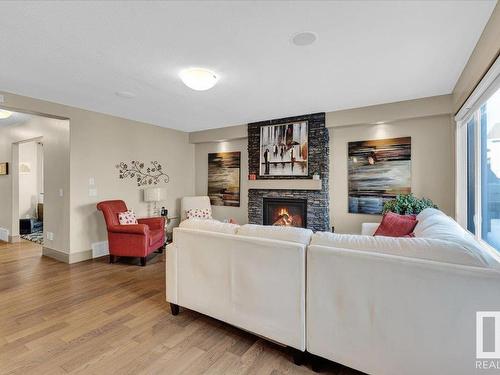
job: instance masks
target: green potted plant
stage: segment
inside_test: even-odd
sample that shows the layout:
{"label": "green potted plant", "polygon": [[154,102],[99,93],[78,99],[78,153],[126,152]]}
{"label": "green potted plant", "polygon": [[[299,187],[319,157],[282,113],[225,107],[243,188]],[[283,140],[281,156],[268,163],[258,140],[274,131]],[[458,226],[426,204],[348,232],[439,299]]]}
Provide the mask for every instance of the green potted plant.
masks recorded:
{"label": "green potted plant", "polygon": [[383,213],[389,212],[393,212],[402,215],[417,215],[426,208],[439,208],[430,199],[424,198],[418,198],[411,194],[400,194],[395,197],[397,198],[385,202],[383,209]]}

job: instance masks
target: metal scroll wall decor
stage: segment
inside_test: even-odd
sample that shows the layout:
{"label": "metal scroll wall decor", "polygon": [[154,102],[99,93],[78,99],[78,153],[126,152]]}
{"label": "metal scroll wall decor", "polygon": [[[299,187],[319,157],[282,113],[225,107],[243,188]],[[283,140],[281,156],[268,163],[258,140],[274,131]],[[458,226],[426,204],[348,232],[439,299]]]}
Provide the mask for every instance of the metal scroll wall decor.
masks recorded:
{"label": "metal scroll wall decor", "polygon": [[129,165],[125,162],[121,162],[115,166],[119,171],[119,179],[125,179],[129,178],[133,179],[137,182],[137,186],[141,186],[156,185],[163,182],[168,184],[169,180],[169,176],[164,172],[161,164],[157,161],[150,161],[151,166],[146,168],[145,163],[136,160],[132,160]]}

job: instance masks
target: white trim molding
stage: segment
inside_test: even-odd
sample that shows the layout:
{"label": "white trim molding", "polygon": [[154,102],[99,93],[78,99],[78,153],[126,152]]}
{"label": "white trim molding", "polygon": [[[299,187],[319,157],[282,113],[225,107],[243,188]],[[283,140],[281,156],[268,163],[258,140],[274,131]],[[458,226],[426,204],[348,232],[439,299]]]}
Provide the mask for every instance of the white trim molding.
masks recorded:
{"label": "white trim molding", "polygon": [[494,89],[497,85],[496,84],[500,79],[500,57],[498,57],[494,63],[459,110],[454,118],[457,123],[463,123],[473,112],[477,110],[482,102],[493,93]]}
{"label": "white trim molding", "polygon": [[53,249],[46,247],[42,247],[42,256],[46,256],[65,263],[71,264],[92,259],[92,250],[87,250],[79,252],[73,253],[67,253],[63,251]]}
{"label": "white trim molding", "polygon": [[466,230],[468,226],[468,179],[468,143],[467,139],[468,135],[468,123],[473,120],[474,126],[474,186],[475,194],[474,198],[475,210],[473,218],[474,224],[475,238],[486,248],[493,254],[497,255],[497,251],[482,239],[482,221],[481,196],[482,192],[481,185],[482,178],[481,173],[482,169],[481,160],[481,120],[480,109],[482,105],[486,103],[491,96],[500,89],[500,56],[492,66],[455,116],[456,126],[456,179],[455,183],[456,199],[456,210],[455,214],[457,222]]}

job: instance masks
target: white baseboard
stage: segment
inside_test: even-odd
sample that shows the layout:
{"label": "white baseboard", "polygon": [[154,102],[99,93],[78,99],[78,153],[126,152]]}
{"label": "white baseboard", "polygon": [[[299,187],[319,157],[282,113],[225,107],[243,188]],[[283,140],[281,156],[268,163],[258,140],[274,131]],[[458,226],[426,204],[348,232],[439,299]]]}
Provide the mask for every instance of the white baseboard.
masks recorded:
{"label": "white baseboard", "polygon": [[8,229],[2,228],[0,226],[0,240],[5,242],[9,242],[9,233],[10,233]]}
{"label": "white baseboard", "polygon": [[44,247],[42,249],[42,255],[52,258],[65,263],[71,264],[88,260],[92,259],[92,250],[86,250],[81,252],[73,253],[68,253],[61,251]]}
{"label": "white baseboard", "polygon": [[21,238],[20,235],[17,235],[13,236],[9,236],[9,242],[12,243],[16,243],[21,242]]}
{"label": "white baseboard", "polygon": [[70,253],[69,256],[69,263],[71,264],[88,260],[92,259],[92,250],[88,249],[90,250],[87,250],[75,253]]}
{"label": "white baseboard", "polygon": [[58,250],[50,249],[52,248],[43,247],[42,250],[42,255],[45,256],[52,258],[65,263],[69,263],[69,254]]}
{"label": "white baseboard", "polygon": [[109,255],[109,246],[108,241],[104,241],[100,242],[92,243],[91,247],[92,249],[92,258],[96,258]]}

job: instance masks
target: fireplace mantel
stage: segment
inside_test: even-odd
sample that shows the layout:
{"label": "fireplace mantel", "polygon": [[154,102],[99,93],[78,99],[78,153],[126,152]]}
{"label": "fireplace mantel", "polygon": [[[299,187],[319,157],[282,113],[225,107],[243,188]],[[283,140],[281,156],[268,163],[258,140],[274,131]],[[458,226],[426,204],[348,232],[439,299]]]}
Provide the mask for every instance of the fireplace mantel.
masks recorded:
{"label": "fireplace mantel", "polygon": [[320,191],[322,188],[322,180],[306,179],[281,179],[277,180],[263,179],[258,180],[248,180],[248,189],[254,189],[277,190],[313,190]]}

